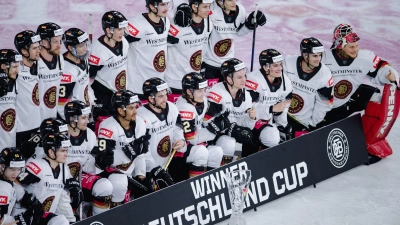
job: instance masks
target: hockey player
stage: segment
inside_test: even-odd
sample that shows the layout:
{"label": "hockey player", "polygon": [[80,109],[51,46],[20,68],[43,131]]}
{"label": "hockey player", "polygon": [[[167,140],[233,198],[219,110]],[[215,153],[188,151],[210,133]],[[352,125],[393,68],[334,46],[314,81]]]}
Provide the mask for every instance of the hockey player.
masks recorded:
{"label": "hockey player", "polygon": [[164,80],[164,73],[167,66],[166,62],[167,54],[167,40],[168,34],[174,36],[178,35],[178,31],[172,27],[170,29],[170,23],[168,18],[166,17],[170,6],[169,4],[170,0],[146,0],[146,8],[148,9],[148,13],[144,13],[133,18],[130,22],[128,28],[128,32],[129,36],[127,38],[130,44],[128,63],[128,77],[132,77],[134,79],[128,80],[128,85],[129,89],[138,94],[142,94],[142,84],[148,79],[152,77],[157,77]]}
{"label": "hockey player", "polygon": [[0,142],[0,149],[11,146],[16,146],[16,128],[15,124],[16,120],[16,81],[18,73],[19,66],[19,62],[22,61],[22,57],[15,50],[7,49],[1,49],[0,52],[0,113],[1,121],[0,136],[2,140]]}
{"label": "hockey player", "polygon": [[[257,11],[256,16],[254,11],[246,18],[245,8],[235,0],[217,0],[211,4],[212,15],[209,16],[214,26],[214,29],[210,35],[208,44],[203,59],[202,69],[205,69],[205,79],[219,78],[220,82],[224,80],[221,76],[221,72],[220,68],[222,63],[227,60],[234,57],[234,37],[243,36],[247,34],[257,26],[263,26],[266,22],[266,17],[261,11]],[[256,17],[256,24],[254,24],[254,17]]]}
{"label": "hockey player", "polygon": [[97,104],[99,104],[97,115],[104,116],[109,116],[113,114],[113,107],[111,103],[111,99],[114,93],[120,90],[125,90],[126,88],[127,79],[129,80],[126,75],[127,69],[127,61],[129,45],[124,36],[125,29],[128,25],[128,22],[124,15],[117,11],[109,11],[104,14],[102,18],[102,27],[105,34],[98,38],[93,44],[91,53],[89,57],[89,61],[90,67],[89,71],[90,77],[95,80],[91,86],[94,92]]}
{"label": "hockey player", "polygon": [[[323,57],[323,61],[332,72],[334,87],[334,102],[332,111],[327,114],[324,122],[328,124],[344,118],[354,113],[366,109],[363,119],[364,130],[366,137],[368,151],[371,155],[383,158],[391,154],[392,150],[385,138],[397,118],[400,101],[400,94],[396,87],[398,84],[399,76],[397,71],[385,60],[368,50],[360,49],[358,43],[360,39],[352,26],[348,24],[340,24],[334,29],[333,36],[333,44],[330,51],[326,52],[326,57]],[[370,99],[379,90],[364,83],[366,77],[371,83],[379,85],[384,85],[383,93],[378,102],[371,102]]]}
{"label": "hockey player", "polygon": [[64,118],[64,104],[73,100],[79,100],[85,102],[89,107],[94,103],[93,99],[91,87],[90,88],[88,58],[90,50],[90,43],[88,38],[88,34],[78,28],[70,28],[63,34],[65,35],[64,44],[67,50],[63,55],[65,61],[59,94],[58,109],[58,113],[61,118]]}
{"label": "hockey player", "polygon": [[224,152],[224,163],[232,162],[234,154],[234,151],[240,147],[236,147],[236,143],[251,143],[253,137],[252,132],[257,120],[257,113],[252,103],[252,99],[250,93],[245,90],[247,68],[241,60],[233,58],[224,62],[221,66],[221,73],[224,78],[224,82],[217,83],[211,87],[207,95],[209,106],[205,115],[205,122],[207,125],[208,129],[217,135],[216,142],[216,146],[221,146]]}
{"label": "hockey player", "polygon": [[[137,107],[139,107],[140,102],[137,95],[128,90],[123,90],[115,93],[112,98],[112,103],[115,109],[114,116],[108,118],[101,123],[99,128],[98,139],[99,150],[101,155],[96,157],[101,161],[103,157],[103,162],[97,161],[97,165],[105,171],[100,175],[111,181],[113,187],[111,207],[115,207],[124,203],[125,194],[129,191],[132,191],[135,198],[153,191],[151,184],[144,186],[139,183],[145,179],[146,172],[145,168],[144,153],[148,152],[148,140],[149,136],[146,133],[146,129],[144,120],[137,116]],[[104,160],[105,156],[113,154],[113,160]],[[130,200],[126,198],[125,202]]]}
{"label": "hockey player", "polygon": [[38,85],[39,80],[38,75],[38,67],[37,62],[40,58],[40,36],[35,34],[35,32],[28,30],[19,33],[15,36],[14,43],[17,50],[22,56],[22,63],[20,63],[19,68],[18,78],[16,81],[18,97],[16,101],[16,110],[17,114],[16,121],[17,124],[16,129],[16,146],[20,148],[21,143],[25,142],[31,138],[32,134],[36,133],[41,122],[39,90]]}
{"label": "hockey player", "polygon": [[178,109],[173,103],[167,101],[168,90],[168,86],[166,82],[159,78],[154,78],[149,79],[144,82],[142,90],[148,103],[138,110],[138,116],[146,119],[146,127],[149,131],[151,137],[149,141],[149,152],[145,154],[146,162],[146,172],[150,172],[150,175],[154,180],[160,189],[172,185],[174,183],[170,176],[163,168],[163,167],[174,148],[178,154],[184,154],[187,150],[185,140],[181,126],[181,121]]}
{"label": "hockey player", "polygon": [[293,131],[292,134],[295,136],[301,135],[303,131],[309,131],[315,128],[323,119],[326,113],[331,110],[333,99],[333,79],[330,71],[321,61],[324,50],[323,46],[317,38],[310,37],[302,40],[300,44],[300,50],[301,56],[286,56],[284,59],[284,70],[285,72],[292,82],[293,88],[293,92],[291,104],[289,110],[288,118]]}
{"label": "hockey player", "polygon": [[[258,120],[253,130],[254,138],[254,142],[257,146],[261,145],[263,149],[275,146],[281,141],[285,141],[291,138],[291,128],[287,121],[287,114],[292,96],[292,87],[291,80],[282,73],[282,64],[283,58],[281,54],[274,49],[268,49],[262,51],[259,56],[260,69],[252,72],[248,75],[246,83],[246,88],[250,93],[254,102],[256,102],[255,107],[258,113]],[[249,149],[243,148],[242,156],[246,156]]]}
{"label": "hockey player", "polygon": [[[176,35],[169,34],[168,39],[168,53],[167,64],[168,66],[165,73],[165,81],[168,83],[173,94],[181,94],[182,92],[180,84],[184,75],[193,72],[200,72],[203,54],[203,50],[206,46],[208,42],[208,38],[213,28],[210,19],[206,19],[210,13],[210,5],[213,0],[189,0],[189,4],[183,4],[178,7],[174,19],[174,24],[171,24],[171,27],[178,31]],[[185,14],[189,14],[191,19],[189,24],[186,24],[182,18]]]}
{"label": "hockey player", "polygon": [[43,104],[40,106],[41,110],[41,116],[42,120],[51,117],[57,117],[57,106],[59,94],[60,83],[63,71],[64,63],[64,59],[60,52],[61,48],[62,42],[64,35],[63,29],[58,25],[54,23],[45,23],[38,26],[37,33],[40,37],[42,41],[42,46],[40,53],[41,60],[38,61],[39,71],[39,95],[41,100]]}
{"label": "hockey player", "polygon": [[[188,175],[183,173],[183,171],[172,171],[175,169],[179,169],[185,166],[185,163],[189,163],[189,173],[190,177],[194,177],[203,173],[207,170],[211,170],[220,166],[223,155],[223,151],[221,147],[212,145],[208,145],[205,149],[206,142],[214,140],[216,135],[208,130],[202,127],[203,120],[208,106],[205,90],[208,86],[207,81],[203,76],[198,73],[193,72],[184,76],[181,83],[183,91],[182,96],[178,98],[176,105],[179,111],[182,122],[182,126],[185,138],[189,142],[188,149],[184,154],[175,154],[174,158],[169,166],[168,171],[176,183],[188,177]],[[177,159],[180,159],[182,165],[175,166]],[[177,178],[179,175],[184,178],[181,179]],[[203,167],[207,165],[207,169]]]}
{"label": "hockey player", "polygon": [[[95,215],[106,211],[110,209],[111,197],[113,187],[110,181],[100,176],[99,173],[103,171],[99,168],[96,168],[96,161],[100,164],[107,160],[111,161],[113,159],[113,155],[103,155],[99,152],[97,138],[94,132],[88,127],[88,123],[92,121],[91,108],[84,102],[77,100],[73,100],[65,105],[64,110],[64,114],[68,124],[68,132],[71,142],[71,146],[68,151],[67,164],[70,170],[71,176],[80,181],[81,180],[84,195],[85,199],[93,203],[92,214]],[[96,159],[91,155],[99,156]]]}
{"label": "hockey player", "polygon": [[25,172],[20,175],[18,179],[21,184],[26,186],[27,191],[35,196],[39,201],[42,204],[44,212],[49,212],[57,215],[71,222],[75,222],[76,219],[71,208],[77,208],[81,202],[83,197],[80,185],[78,181],[71,177],[68,167],[65,165],[67,156],[67,151],[71,144],[67,136],[60,134],[47,134],[43,139],[43,149],[45,149],[46,158],[42,159],[35,159],[27,163]]}

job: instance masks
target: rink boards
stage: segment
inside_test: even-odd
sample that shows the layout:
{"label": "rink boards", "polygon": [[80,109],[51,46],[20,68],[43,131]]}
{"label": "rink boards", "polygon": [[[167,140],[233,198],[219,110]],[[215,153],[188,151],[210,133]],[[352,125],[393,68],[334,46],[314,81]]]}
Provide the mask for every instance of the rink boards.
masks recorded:
{"label": "rink boards", "polygon": [[306,187],[317,183],[367,162],[368,158],[360,115],[354,116],[287,142],[275,147],[258,153],[209,172],[197,177],[180,183],[147,196],[143,197],[99,215],[90,218],[78,223],[80,225],[113,225],[117,224],[160,225],[213,224],[228,219],[231,213],[231,207],[225,179],[225,174],[230,171],[240,169],[248,169],[252,171],[252,179],[248,189],[245,211],[269,202]]}

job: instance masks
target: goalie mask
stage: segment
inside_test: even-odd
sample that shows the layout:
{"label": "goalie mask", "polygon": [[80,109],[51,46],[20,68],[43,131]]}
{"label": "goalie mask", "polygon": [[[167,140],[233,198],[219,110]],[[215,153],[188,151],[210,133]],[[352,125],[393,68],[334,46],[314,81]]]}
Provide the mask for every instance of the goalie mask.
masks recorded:
{"label": "goalie mask", "polygon": [[360,39],[352,26],[348,24],[342,23],[343,24],[339,24],[334,30],[333,35],[333,43],[331,49],[341,49],[346,45],[349,43],[351,43],[359,41]]}

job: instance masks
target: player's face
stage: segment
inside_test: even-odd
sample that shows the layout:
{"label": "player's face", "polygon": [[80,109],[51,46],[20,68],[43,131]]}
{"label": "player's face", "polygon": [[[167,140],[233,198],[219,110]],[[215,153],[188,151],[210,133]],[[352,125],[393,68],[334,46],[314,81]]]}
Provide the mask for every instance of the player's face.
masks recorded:
{"label": "player's face", "polygon": [[200,89],[194,90],[193,95],[195,96],[193,96],[195,101],[199,103],[203,103],[204,101],[205,92],[205,88]]}
{"label": "player's face", "polygon": [[162,109],[165,109],[166,107],[168,96],[167,90],[163,90],[163,91],[158,92],[155,97],[155,102],[156,106],[157,106]]}
{"label": "player's face", "polygon": [[137,108],[139,107],[138,103],[133,103],[135,104],[131,104],[126,106],[126,110],[125,111],[126,115],[125,119],[129,121],[134,121],[136,120],[137,112]]}
{"label": "player's face", "polygon": [[40,42],[36,42],[36,43],[31,44],[29,50],[29,57],[31,60],[38,61],[40,58],[40,51],[41,47],[39,43]]}
{"label": "player's face", "polygon": [[158,3],[157,10],[158,10],[157,15],[158,16],[164,18],[166,17],[169,9],[169,4],[168,2],[166,3]]}
{"label": "player's face", "polygon": [[15,181],[18,176],[21,172],[21,168],[19,167],[8,167],[4,172],[4,177],[10,181]]}
{"label": "player's face", "polygon": [[200,16],[202,18],[206,18],[208,17],[211,10],[210,11],[210,7],[211,3],[201,3],[200,5],[199,3],[198,10],[198,16]]}
{"label": "player's face", "polygon": [[224,0],[224,3],[223,3],[226,9],[226,10],[235,11],[236,11],[236,8],[237,0]]}
{"label": "player's face", "polygon": [[8,73],[8,77],[13,80],[15,80],[19,71],[18,66],[18,62],[13,62],[12,64],[11,62]]}
{"label": "player's face", "polygon": [[358,40],[357,42],[349,43],[342,48],[344,49],[342,49],[345,54],[346,55],[353,59],[357,57],[358,53]]}
{"label": "player's face", "polygon": [[61,36],[55,36],[57,37],[52,37],[50,40],[51,45],[51,49],[50,49],[49,53],[56,56],[60,55],[61,50],[62,38]]}
{"label": "player's face", "polygon": [[87,47],[87,43],[85,42],[81,42],[83,43],[80,43],[75,46],[76,50],[78,56],[85,56],[87,52],[88,48]]}
{"label": "player's face", "polygon": [[114,32],[112,38],[117,42],[123,41],[122,40],[122,39],[124,35],[125,28],[114,28]]}
{"label": "player's face", "polygon": [[87,129],[87,125],[89,122],[89,115],[81,115],[79,116],[78,117],[77,128],[82,131],[83,131]]}
{"label": "player's face", "polygon": [[322,55],[322,53],[309,53],[308,59],[309,63],[312,67],[318,67],[321,61]]}
{"label": "player's face", "polygon": [[279,63],[274,63],[270,64],[269,71],[269,75],[273,77],[281,77],[282,71],[282,62],[277,62]]}
{"label": "player's face", "polygon": [[246,79],[246,70],[244,69],[241,70],[233,73],[234,88],[235,87],[239,89],[241,89],[245,87]]}
{"label": "player's face", "polygon": [[67,158],[68,152],[67,154],[68,148],[59,148],[58,150],[57,148],[56,155],[56,161],[59,163],[65,163]]}

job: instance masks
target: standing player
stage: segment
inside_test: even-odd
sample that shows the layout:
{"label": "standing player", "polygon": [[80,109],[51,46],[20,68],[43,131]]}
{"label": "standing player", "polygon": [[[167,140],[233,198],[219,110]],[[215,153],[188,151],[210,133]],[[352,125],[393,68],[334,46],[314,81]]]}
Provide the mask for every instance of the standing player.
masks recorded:
{"label": "standing player", "polygon": [[[363,123],[369,153],[380,158],[384,158],[392,153],[392,149],[385,139],[397,117],[400,100],[400,92],[396,88],[399,78],[398,72],[385,60],[368,50],[359,49],[358,45],[359,37],[352,26],[348,24],[339,24],[334,30],[333,39],[334,41],[330,51],[329,50],[323,60],[332,72],[334,84],[334,103],[332,111],[325,116],[326,123],[331,123],[341,119],[345,118],[353,113],[366,109],[366,113],[363,117]],[[371,83],[379,85],[385,85],[381,98],[380,103],[376,103],[370,102],[372,95],[378,91],[376,88],[364,84],[365,78],[369,79]]]}
{"label": "standing player", "polygon": [[[209,19],[205,20],[210,13],[210,5],[213,0],[189,0],[189,4],[183,4],[178,7],[174,18],[175,24],[171,25],[174,29],[178,31],[176,35],[169,34],[168,39],[168,53],[167,64],[168,66],[165,73],[165,80],[169,85],[173,94],[181,94],[182,92],[180,84],[184,75],[193,72],[200,72],[203,54],[203,50],[206,46],[208,42],[208,38],[212,29],[212,25]],[[184,20],[185,14],[188,14],[189,18],[191,18],[189,24]]]}
{"label": "standing player", "polygon": [[[100,175],[109,179],[113,185],[112,200],[111,207],[115,207],[124,203],[125,193],[132,190],[135,198],[153,191],[152,185],[143,183],[145,187],[138,182],[144,180],[146,175],[145,166],[144,155],[148,150],[148,137],[146,130],[144,119],[137,117],[137,107],[139,107],[140,102],[137,96],[128,90],[122,90],[115,93],[112,98],[112,103],[114,107],[114,116],[106,119],[100,124],[98,136],[99,154],[101,155],[96,158],[101,159],[105,155],[109,155],[113,152],[114,156],[112,162],[102,162],[96,164],[105,171]],[[136,174],[133,179],[132,174]],[[114,168],[110,169],[111,164]],[[126,198],[125,202],[130,200]]]}
{"label": "standing player", "polygon": [[127,38],[130,43],[128,66],[128,77],[133,78],[127,81],[129,89],[138,94],[143,94],[141,88],[144,81],[152,77],[157,77],[164,80],[164,73],[167,66],[166,62],[167,54],[167,40],[168,34],[174,36],[178,35],[178,31],[172,27],[170,29],[170,23],[168,18],[166,17],[170,6],[169,5],[170,0],[146,0],[146,6],[148,10],[148,13],[144,13],[133,18],[130,22],[128,28],[128,34],[131,36]]}
{"label": "standing player", "polygon": [[300,131],[313,129],[322,121],[328,111],[330,111],[332,107],[333,97],[333,80],[330,70],[321,61],[324,50],[323,45],[315,38],[312,37],[303,39],[300,44],[300,50],[301,56],[287,56],[284,60],[284,70],[292,82],[293,88],[293,92],[291,104],[289,110],[290,114],[288,118],[293,130],[293,135],[298,136]]}
{"label": "standing player", "polygon": [[89,61],[90,67],[89,71],[90,77],[95,80],[91,86],[94,92],[97,102],[101,106],[96,116],[109,116],[113,114],[113,107],[111,103],[111,99],[114,93],[120,90],[125,90],[127,79],[126,73],[127,69],[127,59],[129,46],[124,36],[125,29],[128,25],[128,22],[124,15],[117,11],[109,11],[104,14],[102,18],[102,27],[105,34],[98,38],[93,44],[91,53],[89,57]]}
{"label": "standing player", "polygon": [[[224,80],[221,76],[221,72],[220,68],[222,63],[227,60],[234,57],[234,38],[238,36],[243,36],[247,34],[257,26],[262,26],[266,23],[266,19],[264,15],[261,11],[257,11],[257,15],[254,11],[246,18],[245,8],[235,0],[217,0],[211,4],[212,15],[209,16],[214,26],[214,29],[210,36],[207,48],[204,55],[202,69],[205,69],[205,78],[208,79],[218,78],[220,82]],[[255,15],[257,24],[253,24]]]}
{"label": "standing player", "polygon": [[[176,105],[180,113],[184,135],[189,144],[188,149],[180,158],[186,159],[183,163],[190,163],[189,172],[190,177],[194,177],[203,173],[207,170],[211,170],[220,166],[223,155],[223,151],[221,147],[212,145],[208,145],[206,150],[206,142],[214,140],[216,135],[208,130],[202,127],[203,120],[208,106],[205,90],[208,86],[207,81],[203,76],[198,73],[193,72],[184,76],[181,83],[183,91],[182,96],[178,98]],[[173,172],[174,167],[174,163],[180,154],[176,154],[168,170],[176,183],[183,179],[176,179],[178,173],[185,178],[189,176],[181,171]],[[182,167],[176,166],[178,169]],[[203,168],[207,165],[207,169]]]}
{"label": "standing player", "polygon": [[57,117],[57,108],[56,106],[58,102],[60,83],[63,71],[64,62],[64,58],[61,54],[61,46],[64,33],[62,28],[58,25],[54,23],[45,23],[40,25],[37,30],[37,34],[40,35],[42,42],[42,46],[40,54],[41,60],[38,61],[39,71],[39,92],[40,98],[43,104],[41,106],[41,116],[42,120],[51,117]]}
{"label": "standing player", "polygon": [[[279,52],[274,49],[268,49],[260,52],[259,60],[261,68],[249,74],[246,83],[246,87],[253,99],[253,102],[257,102],[255,106],[259,118],[253,131],[254,137],[254,141],[257,147],[261,145],[263,149],[278,145],[280,141],[284,141],[291,138],[291,128],[287,121],[287,112],[289,108],[292,97],[292,87],[291,80],[287,77],[283,75],[282,66],[283,57]],[[242,155],[246,157],[249,149],[245,148],[244,147]],[[259,148],[255,148],[250,154],[256,152]]]}
{"label": "standing player", "polygon": [[77,28],[70,28],[64,33],[65,37],[64,44],[67,50],[63,55],[65,62],[60,88],[58,106],[58,113],[61,118],[64,118],[64,104],[73,100],[79,100],[85,102],[89,106],[91,106],[93,102],[90,89],[88,58],[90,50],[90,44],[87,33]]}
{"label": "standing player", "polygon": [[16,121],[17,125],[16,132],[16,146],[20,147],[22,143],[30,139],[32,134],[36,133],[41,122],[39,90],[38,85],[39,80],[38,75],[38,66],[37,62],[40,58],[40,36],[29,30],[18,33],[15,37],[14,42],[15,47],[22,56],[22,63],[20,63],[19,68],[18,79],[16,80],[18,97],[16,101],[16,110],[17,114]]}
{"label": "standing player", "polygon": [[143,90],[144,96],[149,102],[138,110],[138,116],[146,119],[146,127],[149,131],[151,137],[149,141],[149,152],[145,155],[146,161],[146,172],[150,172],[151,176],[157,184],[160,189],[171,185],[174,183],[169,174],[162,168],[166,162],[172,151],[172,148],[176,150],[177,154],[184,154],[187,150],[185,140],[181,126],[181,121],[178,109],[173,103],[167,101],[168,90],[168,86],[166,82],[159,78],[150,78],[143,83]]}
{"label": "standing player", "polygon": [[257,115],[256,110],[252,104],[252,99],[250,93],[245,90],[247,68],[243,62],[235,58],[233,58],[224,62],[221,66],[221,73],[225,81],[216,84],[212,86],[207,95],[209,106],[205,115],[205,123],[212,125],[207,125],[217,136],[216,145],[221,146],[224,152],[224,163],[231,162],[233,159],[234,153],[237,148],[235,143],[251,143],[253,138],[252,131],[256,123],[256,119]]}
{"label": "standing player", "polygon": [[16,97],[17,93],[16,88],[16,78],[17,80],[19,62],[22,61],[22,57],[15,50],[7,49],[1,49],[0,52],[0,113],[1,121],[0,136],[2,140],[0,142],[0,149],[11,146],[16,146],[16,128],[15,124],[16,116]]}

